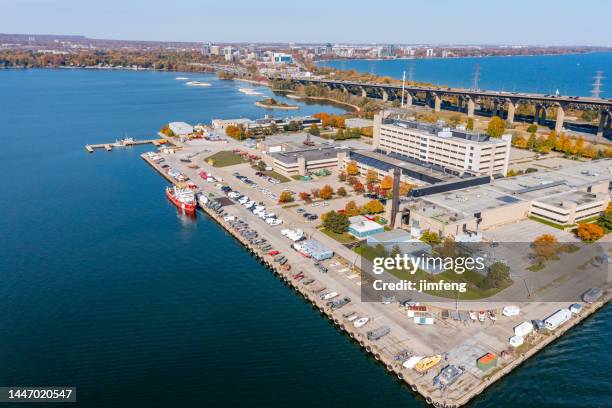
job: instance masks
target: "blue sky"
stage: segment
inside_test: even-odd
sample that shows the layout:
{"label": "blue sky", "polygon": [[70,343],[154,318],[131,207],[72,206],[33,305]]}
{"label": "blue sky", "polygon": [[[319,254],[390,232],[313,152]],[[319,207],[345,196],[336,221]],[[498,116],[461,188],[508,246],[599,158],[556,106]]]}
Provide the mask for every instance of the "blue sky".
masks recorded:
{"label": "blue sky", "polygon": [[510,0],[502,2],[493,0],[431,0],[427,1],[401,0],[370,1],[354,0],[245,0],[241,1],[175,0],[0,0],[0,33],[79,34],[94,38],[145,40],[237,42],[425,43],[486,44],[599,45],[612,45],[612,1],[602,0],[567,1],[563,0],[540,1]]}

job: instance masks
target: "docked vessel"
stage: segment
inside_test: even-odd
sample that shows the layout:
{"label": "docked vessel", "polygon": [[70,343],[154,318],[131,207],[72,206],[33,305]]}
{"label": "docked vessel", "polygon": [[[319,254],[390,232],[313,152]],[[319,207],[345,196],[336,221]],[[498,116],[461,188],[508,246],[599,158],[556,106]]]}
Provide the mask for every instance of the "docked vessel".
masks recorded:
{"label": "docked vessel", "polygon": [[428,357],[424,358],[417,363],[414,368],[418,373],[422,373],[426,372],[430,369],[439,364],[442,359],[442,355],[435,355]]}
{"label": "docked vessel", "polygon": [[391,329],[387,326],[383,326],[376,329],[367,332],[367,336],[368,340],[374,341],[378,340],[386,335],[390,333]]}
{"label": "docked vessel", "polygon": [[595,302],[601,298],[603,294],[603,290],[600,288],[592,288],[585,292],[582,297],[584,302],[590,304]]}
{"label": "docked vessel", "polygon": [[166,195],[171,202],[178,208],[183,210],[186,212],[195,212],[196,207],[196,203],[193,190],[183,187],[174,186],[172,187],[166,187]]}

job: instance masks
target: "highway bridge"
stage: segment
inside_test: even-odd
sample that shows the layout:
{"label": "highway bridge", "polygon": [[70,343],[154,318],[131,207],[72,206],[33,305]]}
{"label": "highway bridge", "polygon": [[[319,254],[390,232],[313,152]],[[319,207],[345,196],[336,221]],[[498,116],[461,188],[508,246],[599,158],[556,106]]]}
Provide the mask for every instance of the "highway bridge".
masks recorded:
{"label": "highway bridge", "polygon": [[[593,110],[600,112],[600,118],[597,130],[597,135],[602,136],[612,128],[612,99],[572,96],[551,95],[515,92],[493,91],[443,87],[404,85],[404,106],[409,107],[418,101],[431,106],[437,113],[442,108],[463,111],[470,117],[474,116],[476,104],[486,100],[490,101],[493,107],[491,115],[505,118],[508,123],[512,124],[515,119],[515,112],[518,104],[529,104],[535,106],[535,112],[532,123],[541,124],[546,120],[546,111],[550,108],[556,108],[555,129],[558,133],[563,129],[566,109]],[[269,77],[270,80],[289,80],[295,83],[305,85],[323,85],[331,89],[337,89],[364,97],[378,98],[384,101],[401,99],[402,89],[402,84],[368,83],[327,79],[320,79],[290,76]],[[458,105],[452,106],[443,102],[444,97],[455,97]]]}

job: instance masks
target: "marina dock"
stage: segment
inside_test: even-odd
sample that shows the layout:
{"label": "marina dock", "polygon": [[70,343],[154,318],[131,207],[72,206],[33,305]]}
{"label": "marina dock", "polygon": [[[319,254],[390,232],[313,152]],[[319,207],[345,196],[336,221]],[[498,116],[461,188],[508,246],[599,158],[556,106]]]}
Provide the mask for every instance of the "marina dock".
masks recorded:
{"label": "marina dock", "polygon": [[89,144],[85,145],[85,148],[88,153],[93,153],[97,149],[104,149],[107,151],[111,151],[115,148],[123,147],[127,147],[139,145],[152,144],[157,147],[162,144],[167,143],[167,139],[151,139],[149,140],[123,140],[112,143]]}
{"label": "marina dock", "polygon": [[[252,222],[241,214],[238,217],[249,221],[249,227],[265,238],[289,258],[288,263],[293,266],[292,270],[287,271],[265,251],[252,244],[218,214],[209,208],[201,209],[237,240],[255,257],[287,285],[307,300],[338,329],[386,368],[391,375],[403,382],[414,392],[423,397],[427,403],[438,408],[455,407],[463,406],[494,383],[502,378],[538,352],[561,337],[569,330],[591,315],[608,302],[610,298],[609,294],[604,295],[600,300],[592,304],[584,305],[582,312],[574,317],[560,328],[543,336],[530,348],[522,353],[518,353],[507,360],[500,359],[499,365],[483,378],[477,378],[467,374],[452,387],[444,390],[432,386],[433,370],[424,375],[419,374],[404,367],[395,356],[404,349],[409,348],[412,340],[405,332],[393,331],[380,339],[370,340],[366,332],[377,327],[370,325],[367,329],[355,327],[342,316],[346,309],[333,309],[327,300],[323,300],[319,295],[321,287],[325,288],[331,273],[319,274],[311,268],[305,270],[307,263],[297,253],[286,250],[275,243],[282,242],[274,238],[268,229],[260,228],[256,219]],[[173,185],[178,183],[169,176],[160,165],[143,154],[142,159]],[[299,270],[315,280],[314,284],[304,284],[305,280],[295,280],[295,275]],[[205,193],[218,192],[211,185],[202,184],[201,188]],[[371,320],[380,320],[381,316],[368,312]],[[357,308],[362,305],[355,298],[351,304]],[[375,310],[374,305],[369,305],[369,310]],[[239,205],[234,211],[243,211]]]}

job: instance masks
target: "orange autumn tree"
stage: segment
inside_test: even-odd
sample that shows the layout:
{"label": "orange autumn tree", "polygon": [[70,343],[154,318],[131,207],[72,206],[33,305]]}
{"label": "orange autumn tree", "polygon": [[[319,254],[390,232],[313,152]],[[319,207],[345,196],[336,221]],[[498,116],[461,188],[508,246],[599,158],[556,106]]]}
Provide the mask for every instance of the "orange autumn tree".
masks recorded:
{"label": "orange autumn tree", "polygon": [[557,238],[550,234],[544,234],[535,238],[532,244],[533,250],[534,248],[534,253],[539,262],[553,258],[557,253],[559,248],[559,244]]}
{"label": "orange autumn tree", "polygon": [[293,197],[291,193],[288,191],[284,191],[280,194],[279,201],[281,203],[286,203],[291,202],[293,201]]}
{"label": "orange autumn tree", "polygon": [[382,190],[390,190],[393,186],[393,178],[390,176],[388,175],[384,177],[383,178],[380,186]]}
{"label": "orange autumn tree", "polygon": [[352,200],[347,203],[345,207],[345,211],[346,215],[350,217],[354,216],[359,215],[359,208],[356,203],[356,202]]}
{"label": "orange autumn tree", "polygon": [[600,238],[605,234],[604,229],[598,225],[593,223],[580,223],[576,231],[576,234],[581,240],[590,242],[595,241]]}
{"label": "orange autumn tree", "polygon": [[327,200],[331,198],[333,194],[333,189],[330,185],[326,185],[322,187],[319,192],[319,197],[325,200]]}
{"label": "orange autumn tree", "polygon": [[347,166],[346,171],[348,175],[354,176],[359,174],[359,169],[357,163],[354,161],[352,161],[347,164]]}

